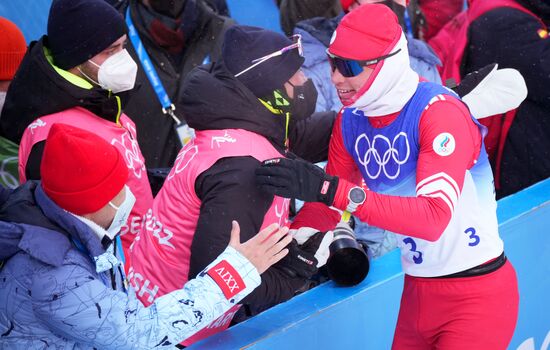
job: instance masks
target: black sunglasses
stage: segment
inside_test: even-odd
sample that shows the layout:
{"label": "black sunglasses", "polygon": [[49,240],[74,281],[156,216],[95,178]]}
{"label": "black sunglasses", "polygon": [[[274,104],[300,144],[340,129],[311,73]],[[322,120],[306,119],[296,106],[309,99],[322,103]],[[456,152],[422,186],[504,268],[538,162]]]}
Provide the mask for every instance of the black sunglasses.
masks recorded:
{"label": "black sunglasses", "polygon": [[363,67],[375,64],[383,60],[395,55],[401,51],[401,49],[389,54],[372,59],[368,60],[358,60],[348,59],[336,56],[330,53],[327,48],[326,52],[331,66],[332,72],[336,69],[346,78],[353,77],[357,76],[363,72]]}

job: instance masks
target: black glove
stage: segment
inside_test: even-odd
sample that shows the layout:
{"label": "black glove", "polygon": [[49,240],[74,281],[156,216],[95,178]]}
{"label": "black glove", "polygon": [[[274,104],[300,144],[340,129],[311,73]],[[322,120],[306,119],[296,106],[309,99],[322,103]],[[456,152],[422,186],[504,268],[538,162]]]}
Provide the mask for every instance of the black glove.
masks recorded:
{"label": "black glove", "polygon": [[462,79],[460,84],[457,87],[455,83],[454,86],[448,86],[461,97],[463,97],[471,92],[475,88],[495,69],[496,63],[491,64],[487,65],[477,71],[472,72],[468,74]]}
{"label": "black glove", "polygon": [[280,261],[274,265],[281,270],[285,272],[288,276],[292,278],[296,277],[309,278],[317,272],[317,259],[315,258],[315,254],[319,248],[325,234],[324,232],[318,232],[312,236],[300,246],[295,239],[286,247],[290,252]]}
{"label": "black glove", "polygon": [[260,167],[256,169],[256,181],[264,191],[286,198],[296,198],[308,202],[321,202],[328,205],[332,205],[338,184],[338,177],[328,175],[320,168],[315,165],[301,159],[274,158],[264,161]]}

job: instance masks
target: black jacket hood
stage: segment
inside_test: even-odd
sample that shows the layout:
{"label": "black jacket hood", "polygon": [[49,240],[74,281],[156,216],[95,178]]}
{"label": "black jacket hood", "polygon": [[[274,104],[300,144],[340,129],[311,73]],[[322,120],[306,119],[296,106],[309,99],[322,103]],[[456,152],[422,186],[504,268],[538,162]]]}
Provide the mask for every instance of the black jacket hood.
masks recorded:
{"label": "black jacket hood", "polygon": [[516,0],[518,3],[528,9],[536,15],[540,17],[547,26],[550,25],[550,2],[547,0]]}
{"label": "black jacket hood", "polygon": [[188,125],[197,130],[242,129],[254,132],[265,137],[281,150],[284,146],[285,130],[285,116],[273,114],[260,102],[256,96],[230,73],[221,61],[204,66],[197,67],[190,72],[184,82],[179,99],[183,107],[183,112]]}
{"label": "black jacket hood", "polygon": [[[97,87],[90,89],[81,88],[71,83],[61,76],[48,61],[43,48],[47,45],[47,36],[43,36],[39,41],[32,42],[8,90],[0,119],[0,135],[14,142],[19,144],[26,127],[36,119],[42,116],[62,111],[73,107],[80,106],[105,119],[114,122],[119,114],[120,107],[114,95],[108,91]],[[118,94],[123,102],[127,100],[128,96],[124,94]]]}
{"label": "black jacket hood", "polygon": [[21,250],[20,246],[25,234],[31,230],[38,230],[46,236],[50,234],[69,236],[60,226],[46,218],[35,200],[34,193],[38,186],[38,182],[32,181],[27,182],[11,192],[8,198],[4,201],[0,207],[0,260],[9,258]]}
{"label": "black jacket hood", "polygon": [[4,201],[0,207],[0,221],[4,221],[30,225],[42,227],[53,230],[62,231],[61,227],[48,220],[45,220],[42,210],[38,206],[34,197],[34,192],[39,185],[38,181],[28,181],[11,192],[8,198]]}
{"label": "black jacket hood", "polygon": [[89,226],[61,208],[48,197],[39,182],[28,181],[12,192],[0,208],[0,260],[7,259],[22,250],[34,258],[54,266],[62,266],[67,253],[73,245],[70,241],[78,241],[84,249],[78,249],[92,257],[97,257],[105,253],[105,249],[97,236]]}

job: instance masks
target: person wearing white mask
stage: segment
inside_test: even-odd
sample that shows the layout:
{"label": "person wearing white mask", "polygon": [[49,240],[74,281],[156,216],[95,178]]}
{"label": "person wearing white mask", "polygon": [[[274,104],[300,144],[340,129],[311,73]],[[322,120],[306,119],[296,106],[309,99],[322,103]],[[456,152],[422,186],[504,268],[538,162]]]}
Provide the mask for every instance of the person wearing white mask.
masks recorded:
{"label": "person wearing white mask", "polygon": [[0,274],[0,328],[2,348],[17,349],[57,348],[86,349],[132,349],[173,348],[178,343],[198,331],[237,303],[261,283],[260,273],[289,253],[285,247],[291,240],[287,229],[272,225],[241,245],[239,225],[234,220],[229,244],[224,251],[195,278],[156,300],[147,308],[136,297],[134,286],[127,284],[115,242],[121,225],[125,222],[136,200],[126,184],[129,170],[120,152],[112,145],[93,133],[76,127],[58,123],[52,126],[47,139],[41,166],[42,181],[29,181],[11,193],[0,210],[0,260],[4,261]]}
{"label": "person wearing white mask", "polygon": [[127,40],[127,27],[121,14],[103,0],[54,0],[49,11],[47,34],[38,41],[32,43],[8,92],[0,123],[0,135],[20,145],[19,156],[19,176],[21,181],[41,179],[40,167],[45,140],[51,125],[57,122],[74,125],[93,132],[115,146],[123,156],[130,173],[126,184],[137,199],[127,221],[121,230],[124,251],[128,248],[140,229],[142,219],[152,205],[153,195],[149,184],[143,156],[138,143],[135,123],[122,111],[128,100],[134,87],[138,68],[124,47]]}

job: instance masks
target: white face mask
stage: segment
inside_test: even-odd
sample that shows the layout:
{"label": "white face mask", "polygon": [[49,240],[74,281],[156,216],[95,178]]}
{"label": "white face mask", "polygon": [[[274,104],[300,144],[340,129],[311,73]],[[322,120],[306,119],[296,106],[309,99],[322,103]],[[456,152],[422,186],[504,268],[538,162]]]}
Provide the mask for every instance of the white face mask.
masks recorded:
{"label": "white face mask", "polygon": [[119,52],[109,57],[101,65],[97,65],[94,61],[89,60],[89,62],[99,68],[98,75],[98,80],[97,84],[106,90],[110,90],[114,93],[130,90],[134,87],[137,73],[137,65],[125,48]]}
{"label": "white face mask", "polygon": [[125,186],[126,192],[125,199],[122,204],[118,207],[111,202],[107,203],[116,210],[116,213],[113,220],[111,224],[107,229],[107,233],[108,237],[112,240],[119,234],[121,229],[127,222],[132,209],[136,201],[136,198],[127,186]]}

